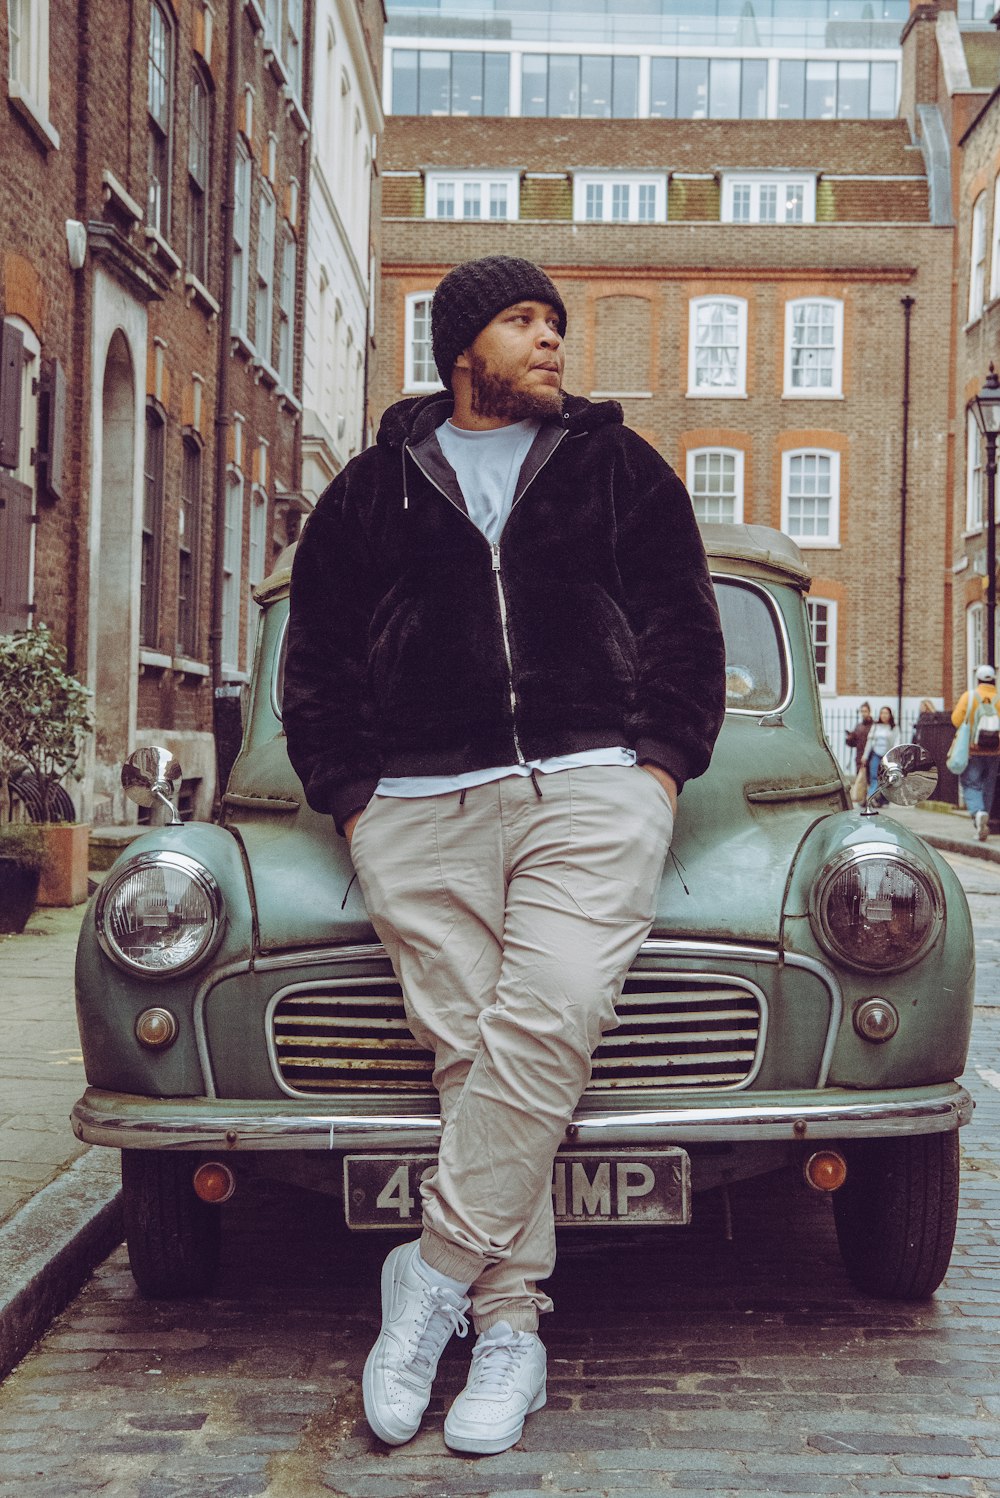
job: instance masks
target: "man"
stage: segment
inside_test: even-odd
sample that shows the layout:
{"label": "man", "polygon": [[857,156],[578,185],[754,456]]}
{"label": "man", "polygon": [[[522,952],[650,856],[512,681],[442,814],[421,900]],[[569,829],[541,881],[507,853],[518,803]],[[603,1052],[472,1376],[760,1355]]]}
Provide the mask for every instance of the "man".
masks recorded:
{"label": "man", "polygon": [[984,842],[988,835],[990,814],[1000,765],[1000,724],[997,719],[995,672],[990,664],[981,664],[976,671],[976,687],[974,693],[964,692],[952,712],[952,721],[957,730],[970,715],[970,749],[967,769],[959,776],[966,808],[972,817],[976,838]]}
{"label": "man", "polygon": [[383,1441],[399,1445],[417,1433],[443,1346],[471,1312],[478,1334],[469,1381],[445,1418],[445,1442],[459,1452],[499,1452],[519,1439],[526,1414],[545,1404],[545,1352],[536,1331],[554,1258],[552,1159],[589,1078],[592,1052],[610,1027],[626,970],[650,928],[680,786],[706,769],[724,711],[724,653],[715,601],[689,499],[680,481],[650,446],[623,426],[620,407],[562,393],[566,311],[555,285],[531,262],[497,255],[458,266],[441,281],[432,304],[432,348],[446,391],[387,410],[375,446],[354,459],[323,496],[302,537],[294,565],[284,707],[289,754],[313,808],[330,812],[349,843],[370,918],[395,967],[413,1035],[433,1052],[443,1125],[437,1169],[422,1185],[423,1237],[391,1251],[382,1272],[383,1328],[364,1369],[367,1420]]}

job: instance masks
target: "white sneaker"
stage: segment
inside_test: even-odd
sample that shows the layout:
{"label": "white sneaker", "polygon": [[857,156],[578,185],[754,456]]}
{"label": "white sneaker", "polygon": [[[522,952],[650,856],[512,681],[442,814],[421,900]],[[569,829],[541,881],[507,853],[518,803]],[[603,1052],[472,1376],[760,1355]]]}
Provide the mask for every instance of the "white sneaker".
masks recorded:
{"label": "white sneaker", "polygon": [[974,819],[976,837],[980,841],[984,841],[987,839],[989,827],[989,814],[984,810],[975,812]]}
{"label": "white sneaker", "polygon": [[366,1361],[363,1376],[364,1407],[368,1423],[379,1438],[389,1445],[402,1445],[416,1434],[428,1403],[440,1355],[454,1332],[464,1337],[469,1329],[464,1313],[470,1306],[469,1298],[444,1287],[432,1286],[420,1273],[415,1262],[420,1240],[394,1248],[386,1258],[381,1275],[382,1330]]}
{"label": "white sneaker", "polygon": [[526,1415],[541,1409],[546,1404],[546,1352],[536,1333],[512,1330],[506,1322],[499,1322],[480,1336],[473,1350],[470,1374],[465,1389],[455,1398],[444,1423],[444,1441],[453,1450],[483,1454],[498,1453],[512,1446],[521,1436]]}

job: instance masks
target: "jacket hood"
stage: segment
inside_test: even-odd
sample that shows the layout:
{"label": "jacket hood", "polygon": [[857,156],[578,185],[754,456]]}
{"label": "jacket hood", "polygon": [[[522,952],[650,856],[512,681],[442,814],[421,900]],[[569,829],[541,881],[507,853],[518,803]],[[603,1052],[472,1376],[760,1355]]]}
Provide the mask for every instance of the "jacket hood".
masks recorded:
{"label": "jacket hood", "polygon": [[[426,396],[402,400],[387,408],[382,417],[377,438],[378,445],[389,448],[401,448],[405,443],[422,439],[448,419],[454,407],[453,397],[449,391],[438,391]],[[591,402],[585,398],[564,393],[561,423],[570,435],[593,431],[599,426],[623,423],[623,407],[616,401]]]}

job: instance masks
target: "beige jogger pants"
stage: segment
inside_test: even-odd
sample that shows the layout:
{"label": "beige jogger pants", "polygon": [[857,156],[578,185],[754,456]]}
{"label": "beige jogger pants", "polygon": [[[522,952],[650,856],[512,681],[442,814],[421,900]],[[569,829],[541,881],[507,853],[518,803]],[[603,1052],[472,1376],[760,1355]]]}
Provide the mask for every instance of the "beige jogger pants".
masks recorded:
{"label": "beige jogger pants", "polygon": [[585,766],[530,778],[513,775],[459,794],[407,799],[374,796],[356,825],[351,850],[369,914],[401,984],[408,1022],[416,1039],[433,1052],[443,1125],[437,1171],[422,1184],[423,1220],[421,1254],[437,1270],[469,1282],[477,1331],[505,1319],[515,1329],[533,1330],[552,1302],[536,1287],[553,1269],[555,1253],[551,1183],[553,1157],[591,1073],[591,1056],[603,1034],[617,1024],[615,1008],[628,967],[650,928],[674,819],[668,796],[653,776],[638,767]]}

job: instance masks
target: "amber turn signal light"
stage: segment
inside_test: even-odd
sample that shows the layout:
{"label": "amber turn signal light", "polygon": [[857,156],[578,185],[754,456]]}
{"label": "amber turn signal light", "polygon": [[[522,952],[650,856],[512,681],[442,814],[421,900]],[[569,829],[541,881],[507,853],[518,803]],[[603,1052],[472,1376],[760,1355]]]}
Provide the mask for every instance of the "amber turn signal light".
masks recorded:
{"label": "amber turn signal light", "polygon": [[828,1193],[838,1190],[845,1182],[847,1175],[847,1164],[842,1154],[835,1150],[822,1150],[814,1153],[806,1160],[804,1168],[805,1179],[812,1188],[821,1192]]}
{"label": "amber turn signal light", "polygon": [[215,1161],[208,1161],[198,1166],[193,1175],[193,1187],[197,1196],[206,1203],[219,1204],[229,1200],[235,1192],[236,1186],[235,1175],[227,1165]]}

